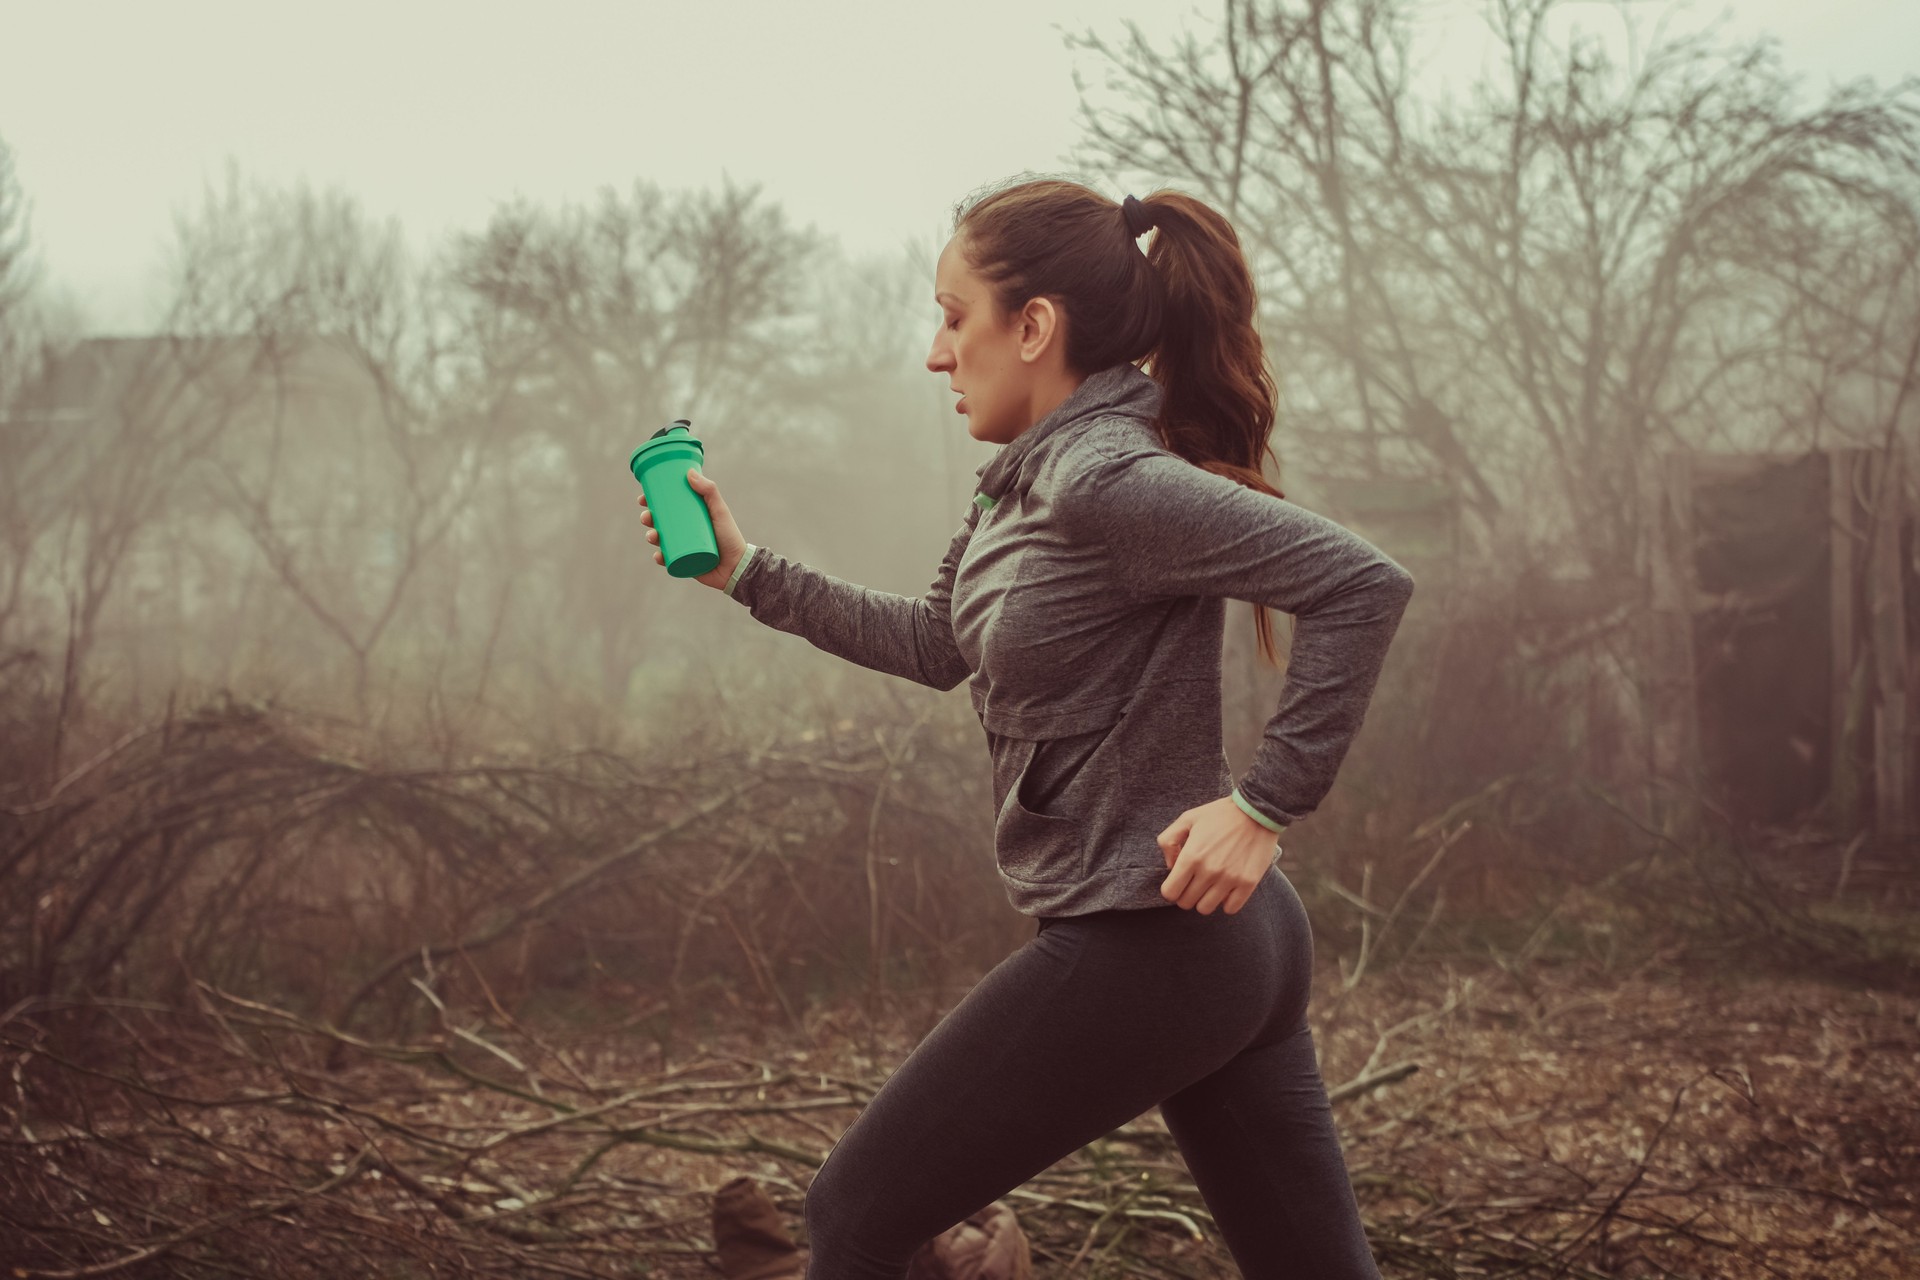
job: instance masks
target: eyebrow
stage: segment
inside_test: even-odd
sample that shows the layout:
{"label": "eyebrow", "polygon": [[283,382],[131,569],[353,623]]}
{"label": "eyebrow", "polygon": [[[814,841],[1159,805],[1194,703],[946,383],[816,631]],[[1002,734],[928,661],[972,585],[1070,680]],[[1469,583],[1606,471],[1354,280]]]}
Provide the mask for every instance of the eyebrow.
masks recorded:
{"label": "eyebrow", "polygon": [[934,296],[936,303],[943,298],[951,298],[957,303],[965,302],[959,296],[948,291],[939,291]]}

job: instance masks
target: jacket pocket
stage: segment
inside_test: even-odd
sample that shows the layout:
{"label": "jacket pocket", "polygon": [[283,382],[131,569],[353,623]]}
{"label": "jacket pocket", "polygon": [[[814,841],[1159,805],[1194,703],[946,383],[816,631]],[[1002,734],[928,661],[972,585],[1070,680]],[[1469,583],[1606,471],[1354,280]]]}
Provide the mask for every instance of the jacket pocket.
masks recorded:
{"label": "jacket pocket", "polygon": [[1113,801],[1111,746],[1126,714],[1122,705],[1103,727],[1084,733],[1054,738],[1002,739],[1002,748],[1015,756],[1005,764],[1015,773],[996,821],[995,850],[1001,872],[1015,879],[1037,883],[1077,882],[1087,876]]}

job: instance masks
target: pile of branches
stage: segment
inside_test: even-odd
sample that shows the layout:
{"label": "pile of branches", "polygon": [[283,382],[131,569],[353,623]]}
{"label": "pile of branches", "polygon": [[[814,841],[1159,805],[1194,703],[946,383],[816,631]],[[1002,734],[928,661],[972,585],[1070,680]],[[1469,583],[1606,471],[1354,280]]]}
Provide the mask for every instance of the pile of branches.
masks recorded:
{"label": "pile of branches", "polygon": [[449,766],[392,760],[331,724],[224,700],[125,734],[37,797],[0,796],[0,1009],[23,1000],[103,995],[184,1004],[190,975],[228,991],[269,996],[343,1027],[401,1036],[417,1013],[401,972],[421,958],[461,957],[509,1003],[531,992],[570,992],[630,1006],[661,992],[676,1015],[712,989],[743,989],[770,1012],[794,1020],[810,989],[951,984],[1004,952],[1008,923],[985,859],[977,741],[947,716],[825,741],[634,758],[582,750],[554,760]]}
{"label": "pile of branches", "polygon": [[454,1017],[427,981],[412,979],[440,1020],[432,1032],[407,1041],[374,1041],[196,982],[192,1008],[103,1000],[20,1011],[1,1031],[14,1085],[10,1132],[0,1142],[0,1201],[15,1276],[100,1276],[164,1258],[166,1274],[289,1277],[392,1274],[404,1262],[437,1276],[633,1275],[636,1262],[695,1261],[683,1274],[707,1274],[709,1189],[668,1167],[632,1158],[634,1148],[736,1158],[772,1156],[797,1171],[814,1168],[832,1138],[811,1116],[859,1104],[877,1085],[708,1055],[660,1072],[610,1075],[518,1026]]}

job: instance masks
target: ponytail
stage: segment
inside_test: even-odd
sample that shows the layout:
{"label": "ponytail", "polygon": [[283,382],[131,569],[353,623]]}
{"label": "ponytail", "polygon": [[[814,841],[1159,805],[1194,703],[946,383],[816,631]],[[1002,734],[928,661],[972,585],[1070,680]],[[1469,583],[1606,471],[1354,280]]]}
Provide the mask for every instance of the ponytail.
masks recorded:
{"label": "ponytail", "polygon": [[[1162,396],[1156,430],[1165,448],[1198,466],[1276,498],[1285,494],[1264,477],[1262,457],[1273,458],[1270,438],[1278,395],[1255,320],[1256,300],[1252,274],[1232,225],[1213,208],[1191,195],[1165,188],[1117,203],[1076,182],[1038,178],[1001,188],[956,211],[955,229],[969,264],[992,286],[1001,313],[1010,314],[1035,296],[1055,297],[1066,312],[1067,365],[1081,377],[1122,361],[1136,363],[1160,385]],[[1255,607],[1258,647],[1270,663],[1279,666],[1269,609]],[[1151,227],[1155,233],[1144,256],[1134,240]]]}

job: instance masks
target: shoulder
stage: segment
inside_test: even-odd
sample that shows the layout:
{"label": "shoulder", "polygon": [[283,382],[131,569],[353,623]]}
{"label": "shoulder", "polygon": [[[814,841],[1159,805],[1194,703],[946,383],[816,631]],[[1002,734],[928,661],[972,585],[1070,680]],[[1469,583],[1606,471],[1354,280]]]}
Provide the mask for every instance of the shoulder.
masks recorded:
{"label": "shoulder", "polygon": [[1157,458],[1184,461],[1161,444],[1151,424],[1136,417],[1115,416],[1094,419],[1078,427],[1061,443],[1052,460],[1057,482],[1065,488],[1079,487],[1115,466],[1140,459]]}
{"label": "shoulder", "polygon": [[1163,446],[1149,423],[1136,419],[1117,418],[1091,423],[1064,442],[1052,460],[1049,488],[1053,511],[1069,527],[1082,527],[1090,533],[1105,533],[1113,513],[1122,509],[1139,514],[1143,509],[1208,501],[1211,482],[1220,479]]}

